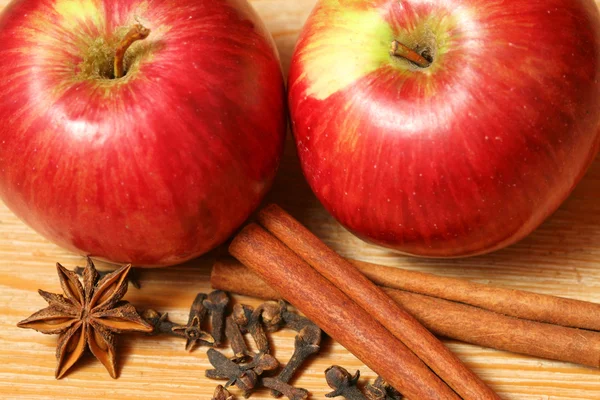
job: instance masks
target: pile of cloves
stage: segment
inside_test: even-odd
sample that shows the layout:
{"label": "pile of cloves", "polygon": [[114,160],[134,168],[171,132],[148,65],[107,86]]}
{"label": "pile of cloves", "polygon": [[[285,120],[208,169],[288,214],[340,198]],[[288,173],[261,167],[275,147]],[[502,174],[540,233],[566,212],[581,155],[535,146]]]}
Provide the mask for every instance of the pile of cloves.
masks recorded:
{"label": "pile of cloves", "polygon": [[364,389],[364,393],[358,388],[357,383],[360,377],[360,372],[358,371],[352,376],[347,370],[339,366],[335,365],[325,370],[326,379],[327,383],[334,391],[325,395],[329,398],[340,396],[348,400],[400,400],[404,397],[379,376],[373,384],[368,384]]}
{"label": "pile of cloves", "polygon": [[[222,343],[225,335],[233,352],[233,357],[229,358],[214,348],[210,348],[207,353],[209,361],[214,368],[206,371],[206,377],[213,379],[224,379],[226,383],[217,387],[213,396],[214,400],[229,400],[233,398],[226,387],[237,386],[247,398],[254,390],[260,387],[270,388],[273,397],[285,396],[292,400],[307,400],[309,393],[304,389],[292,387],[289,383],[308,357],[318,352],[320,348],[321,330],[307,318],[290,311],[285,301],[267,302],[254,309],[250,306],[239,304],[234,305],[231,315],[226,315],[230,298],[225,292],[218,290],[207,294],[199,293],[192,304],[187,325],[181,325],[171,322],[166,314],[161,314],[154,310],[146,310],[141,316],[155,328],[151,335],[166,334],[187,339],[185,349],[190,351],[197,345],[216,347]],[[293,355],[284,367],[280,369],[280,363],[272,354],[267,334],[286,328],[297,332]],[[251,352],[245,340],[244,334],[249,334],[258,352]],[[210,314],[210,332],[203,330],[204,322]]]}
{"label": "pile of cloves", "polygon": [[[320,347],[321,331],[316,325],[306,318],[289,311],[284,301],[264,303],[255,309],[246,305],[236,304],[231,315],[225,321],[225,334],[233,351],[233,359],[228,358],[213,348],[208,351],[209,360],[215,369],[206,371],[206,377],[217,379],[228,379],[226,386],[234,385],[243,391],[247,398],[254,389],[262,386],[270,389],[274,398],[283,395],[292,400],[300,400],[308,398],[308,392],[304,389],[292,387],[289,383],[299,369],[310,355],[317,353]],[[272,356],[267,332],[274,332],[284,328],[292,329],[298,332],[295,341],[295,347],[294,352],[288,363],[278,372],[280,364],[278,360]],[[257,353],[252,353],[245,342],[244,334],[249,334],[256,346]],[[261,376],[266,372],[270,376]],[[222,397],[226,394],[218,394]]]}

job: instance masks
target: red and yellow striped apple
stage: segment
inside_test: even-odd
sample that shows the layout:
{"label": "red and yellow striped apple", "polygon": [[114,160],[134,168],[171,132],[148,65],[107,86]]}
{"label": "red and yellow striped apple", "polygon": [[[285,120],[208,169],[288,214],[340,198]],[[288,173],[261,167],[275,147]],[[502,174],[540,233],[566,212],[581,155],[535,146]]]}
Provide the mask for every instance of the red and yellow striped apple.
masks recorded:
{"label": "red and yellow striped apple", "polygon": [[304,27],[293,58],[289,80],[289,101],[295,138],[305,176],[322,204],[345,226],[363,239],[409,254],[436,257],[469,256],[505,247],[529,234],[565,200],[596,155],[600,140],[600,16],[593,0],[439,0],[320,0]]}
{"label": "red and yellow striped apple", "polygon": [[[0,196],[22,220],[51,240],[73,251],[116,262],[158,266],[179,263],[204,253],[226,240],[257,206],[271,184],[280,159],[285,131],[285,92],[280,66],[273,40],[246,0],[15,0],[0,16]],[[124,75],[115,74],[114,67],[118,47],[125,51]]]}

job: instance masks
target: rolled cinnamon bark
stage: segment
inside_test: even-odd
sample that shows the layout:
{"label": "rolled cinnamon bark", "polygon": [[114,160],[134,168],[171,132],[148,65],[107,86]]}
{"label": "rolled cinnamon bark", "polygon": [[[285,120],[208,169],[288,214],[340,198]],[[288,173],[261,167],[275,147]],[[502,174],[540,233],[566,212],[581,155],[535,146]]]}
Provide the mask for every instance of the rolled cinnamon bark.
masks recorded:
{"label": "rolled cinnamon bark", "polygon": [[472,306],[437,298],[394,289],[385,288],[386,293],[410,312],[425,326],[439,335],[486,347],[545,358],[575,363],[597,368],[600,367],[600,333],[591,331],[538,322],[507,316]]}
{"label": "rolled cinnamon bark", "polygon": [[[599,368],[600,364],[600,333],[591,331],[566,327],[511,317],[469,305],[396,289],[384,288],[387,294],[401,305],[426,327],[438,335],[485,347],[554,360],[569,362]],[[270,286],[259,276],[231,257],[222,257],[215,263],[211,276],[211,284],[214,288],[254,297],[273,300],[283,298],[280,294]]]}
{"label": "rolled cinnamon bark", "polygon": [[284,298],[297,308],[333,338],[349,350],[374,371],[409,398],[416,400],[425,399],[448,399],[459,400],[460,398],[414,354],[363,309],[273,236],[257,225],[249,224],[234,239],[229,248],[230,253],[245,265],[261,276],[268,284],[283,294]]}
{"label": "rolled cinnamon bark", "polygon": [[262,209],[258,214],[257,220],[263,227],[344,293],[349,296],[411,350],[462,398],[483,400],[490,399],[501,399],[489,387],[437,338],[400,305],[396,303],[383,291],[372,282],[354,266],[331,249],[310,231],[277,205],[271,204]]}
{"label": "rolled cinnamon bark", "polygon": [[432,274],[373,264],[359,261],[349,260],[377,285],[403,290],[467,304],[515,317],[536,321],[577,328],[600,331],[600,304],[519,290],[495,287],[461,279],[437,276]]}
{"label": "rolled cinnamon bark", "polygon": [[379,265],[355,260],[347,259],[375,284],[462,303],[475,306],[502,314],[524,319],[577,328],[600,331],[600,304],[519,290],[495,287],[462,279],[438,276],[432,274]]}
{"label": "rolled cinnamon bark", "polygon": [[265,282],[262,277],[236,259],[230,256],[221,256],[216,260],[211,272],[210,282],[212,288],[266,300],[276,300],[285,298],[274,289]]}

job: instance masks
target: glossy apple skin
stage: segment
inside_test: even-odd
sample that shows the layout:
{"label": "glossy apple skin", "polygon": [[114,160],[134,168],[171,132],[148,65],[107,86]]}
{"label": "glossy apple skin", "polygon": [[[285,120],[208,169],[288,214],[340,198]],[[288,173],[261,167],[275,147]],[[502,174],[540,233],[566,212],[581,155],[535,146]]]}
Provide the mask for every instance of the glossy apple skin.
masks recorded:
{"label": "glossy apple skin", "polygon": [[[508,0],[496,2],[481,0],[427,2],[412,0],[339,1],[319,0],[303,30],[292,61],[289,79],[289,101],[294,133],[304,174],[320,201],[337,220],[361,238],[404,253],[432,257],[460,257],[489,252],[514,243],[531,232],[562,203],[582,177],[598,150],[600,111],[600,20],[596,6],[591,0]],[[388,54],[394,38],[414,48],[422,42],[435,49],[432,67],[422,70]]]}
{"label": "glossy apple skin", "polygon": [[[176,264],[201,255],[226,240],[256,208],[272,182],[281,156],[286,125],[284,84],[277,53],[270,35],[246,0],[149,0],[29,0],[12,2],[0,20],[0,195],[11,210],[29,225],[50,240],[70,250],[119,263],[156,266]],[[139,22],[152,31],[146,40],[135,43],[128,51],[131,59],[126,76],[119,80],[89,76],[92,48],[97,42],[107,43]]]}

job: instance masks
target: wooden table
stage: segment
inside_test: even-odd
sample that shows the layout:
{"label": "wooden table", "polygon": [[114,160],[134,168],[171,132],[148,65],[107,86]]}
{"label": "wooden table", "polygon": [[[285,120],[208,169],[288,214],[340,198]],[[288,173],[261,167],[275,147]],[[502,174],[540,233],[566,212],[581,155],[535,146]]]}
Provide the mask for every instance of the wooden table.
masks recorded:
{"label": "wooden table", "polygon": [[[16,323],[46,305],[36,290],[60,291],[54,265],[58,261],[69,267],[83,265],[84,260],[51,244],[23,224],[4,205],[0,207],[0,398],[39,399],[55,398],[82,399],[110,398],[115,399],[209,399],[217,383],[203,377],[209,365],[203,348],[186,353],[183,341],[173,338],[128,336],[119,341],[121,377],[116,381],[110,378],[100,363],[91,356],[81,360],[67,377],[59,381],[54,379],[56,337],[16,328]],[[358,259],[475,280],[480,282],[591,301],[600,302],[600,160],[596,161],[585,178],[564,205],[538,230],[520,243],[493,254],[464,260],[426,260],[403,257],[361,242],[343,229],[321,207],[303,180],[292,144],[289,140],[281,171],[269,199],[280,203],[341,254]],[[507,353],[447,340],[448,346],[454,351],[505,399],[600,399],[600,371],[566,363],[549,361]],[[131,288],[126,298],[139,308],[153,308],[169,313],[172,320],[183,323],[187,320],[187,310],[196,293],[210,291],[209,276],[212,257],[208,256],[185,265],[159,270],[143,270],[140,275],[143,290]],[[297,35],[315,0],[253,0],[253,4],[265,20],[277,42],[286,72]],[[374,374],[337,343],[326,340],[321,354],[307,366],[295,384],[311,391],[313,399],[323,399],[328,391],[323,372],[329,365],[338,364],[352,370],[361,369],[363,382],[374,379]],[[277,358],[287,360],[293,349],[293,332],[281,332],[272,336]],[[237,296],[236,301],[257,305],[259,301]],[[270,399],[264,390],[253,395],[254,399]],[[0,8],[6,5],[7,0],[0,0]]]}

